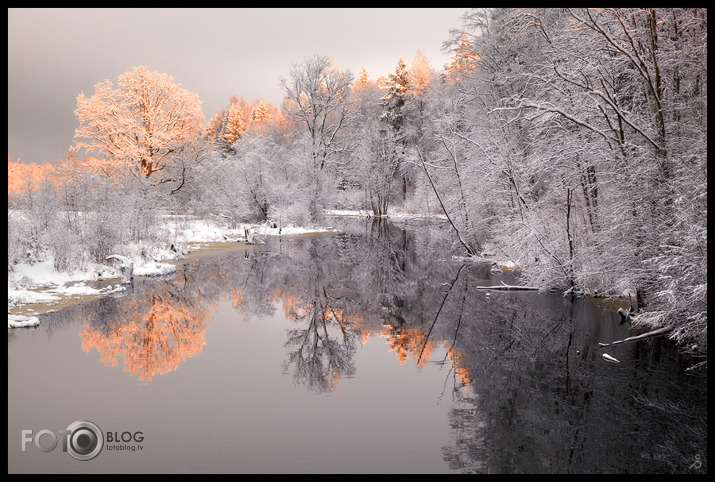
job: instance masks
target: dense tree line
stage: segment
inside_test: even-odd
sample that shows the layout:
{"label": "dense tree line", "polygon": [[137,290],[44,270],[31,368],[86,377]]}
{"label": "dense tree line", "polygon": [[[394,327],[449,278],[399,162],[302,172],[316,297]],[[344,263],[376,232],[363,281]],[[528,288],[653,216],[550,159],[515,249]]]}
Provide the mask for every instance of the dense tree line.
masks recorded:
{"label": "dense tree line", "polygon": [[702,9],[502,9],[491,11],[473,10],[464,15],[464,29],[454,32],[455,42],[470,42],[474,58],[454,82],[448,82],[450,104],[436,123],[434,137],[443,140],[424,155],[435,164],[440,163],[451,176],[470,184],[453,208],[456,215],[464,211],[464,230],[472,229],[466,221],[482,224],[476,233],[487,238],[517,262],[532,283],[593,294],[630,293],[634,308],[645,311],[640,320],[675,327],[675,339],[688,339],[704,346],[707,333],[707,179],[707,90],[706,11]]}
{"label": "dense tree line", "polygon": [[158,238],[151,228],[161,209],[219,216],[233,223],[269,221],[278,225],[321,223],[325,208],[370,209],[376,217],[388,215],[395,205],[416,212],[436,212],[446,215],[457,246],[470,256],[503,256],[517,263],[530,285],[589,295],[629,295],[641,321],[674,328],[674,339],[705,347],[707,335],[707,136],[707,17],[705,9],[498,9],[468,11],[444,46],[452,52],[451,63],[436,71],[419,51],[410,64],[399,58],[394,70],[372,81],[364,68],[356,79],[325,56],[313,56],[295,64],[280,82],[286,96],[280,109],[261,101],[250,103],[236,97],[206,124],[198,98],[175,83],[171,77],[139,67],[120,76],[116,89],[109,80],[98,84],[92,97],[78,96],[76,149],[62,164],[66,181],[13,181],[10,201],[29,221],[9,213],[9,266],[52,245],[57,268],[68,268],[82,260],[100,261],[107,250],[128,240]]}

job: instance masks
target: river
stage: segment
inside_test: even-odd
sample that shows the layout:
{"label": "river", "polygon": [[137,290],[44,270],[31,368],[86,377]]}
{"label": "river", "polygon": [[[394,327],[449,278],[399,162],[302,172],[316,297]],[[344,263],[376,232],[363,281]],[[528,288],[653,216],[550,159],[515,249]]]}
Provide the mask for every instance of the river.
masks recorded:
{"label": "river", "polygon": [[[462,260],[446,226],[425,221],[396,225],[382,221],[345,220],[342,234],[272,237],[264,245],[227,247],[191,254],[170,277],[135,279],[125,295],[94,300],[44,315],[37,330],[8,330],[8,473],[707,473],[707,371],[685,372],[689,362],[663,337],[602,348],[598,346],[633,334],[617,317],[617,304],[531,291],[495,291],[476,288],[517,282],[513,273],[494,271],[489,264]],[[93,444],[75,434],[76,421],[99,437]],[[619,362],[606,361],[604,352]]]}

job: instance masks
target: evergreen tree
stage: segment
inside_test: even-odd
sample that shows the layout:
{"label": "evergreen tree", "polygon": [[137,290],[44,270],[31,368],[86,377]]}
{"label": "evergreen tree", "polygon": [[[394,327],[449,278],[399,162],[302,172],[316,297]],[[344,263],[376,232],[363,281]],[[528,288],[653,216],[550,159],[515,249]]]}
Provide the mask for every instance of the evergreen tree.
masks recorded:
{"label": "evergreen tree", "polygon": [[233,103],[230,107],[226,119],[226,123],[223,134],[223,138],[226,144],[230,146],[238,140],[246,129],[246,123],[244,117],[243,111],[238,103]]}
{"label": "evergreen tree", "polygon": [[458,81],[467,74],[474,72],[476,65],[480,59],[469,40],[467,34],[463,34],[458,41],[454,49],[454,53],[450,57],[450,62],[445,70],[445,77],[448,82],[453,83]]}
{"label": "evergreen tree", "polygon": [[368,74],[365,67],[361,65],[361,69],[356,82],[355,83],[356,86],[359,85],[363,86],[369,84],[369,79]]}
{"label": "evergreen tree", "polygon": [[432,70],[426,57],[422,52],[418,50],[410,66],[409,73],[409,83],[408,94],[415,96],[422,96],[426,92],[431,80]]}
{"label": "evergreen tree", "polygon": [[250,119],[252,123],[256,124],[260,124],[270,121],[271,116],[265,103],[264,99],[259,99],[256,104],[251,110]]}
{"label": "evergreen tree", "polygon": [[382,98],[385,108],[385,116],[387,121],[395,131],[399,131],[403,123],[403,116],[402,109],[405,103],[408,90],[409,81],[409,77],[406,65],[401,56],[394,72],[390,73],[381,88],[387,92]]}

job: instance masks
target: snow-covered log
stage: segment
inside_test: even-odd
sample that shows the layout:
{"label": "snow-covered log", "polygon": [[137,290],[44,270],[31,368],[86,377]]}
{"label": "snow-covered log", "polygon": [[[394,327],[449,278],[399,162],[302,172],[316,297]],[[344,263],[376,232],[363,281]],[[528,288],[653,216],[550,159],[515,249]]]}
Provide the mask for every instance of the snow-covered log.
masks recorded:
{"label": "snow-covered log", "polygon": [[107,260],[114,259],[119,260],[120,264],[119,268],[122,275],[124,283],[130,283],[133,277],[134,264],[132,260],[126,257],[119,255],[111,255],[104,258]]}
{"label": "snow-covered log", "polygon": [[244,229],[245,236],[247,244],[265,244],[265,242],[261,239],[259,235],[257,235],[253,229]]}
{"label": "snow-covered log", "polygon": [[478,286],[477,289],[488,290],[538,290],[539,288],[531,286],[511,285],[507,285],[502,282],[502,285],[488,286]]}
{"label": "snow-covered log", "polygon": [[605,353],[601,357],[607,361],[614,363],[621,363],[617,359]]}
{"label": "snow-covered log", "polygon": [[603,347],[628,342],[637,341],[665,333],[672,330],[672,327],[664,327],[643,334],[631,337],[626,338],[621,340],[617,340],[610,343],[599,343],[599,347]]}
{"label": "snow-covered log", "polygon": [[618,314],[620,315],[621,319],[621,323],[623,323],[627,321],[631,321],[636,314],[637,314],[632,305],[631,305],[628,310],[627,310],[623,308],[622,307],[618,309]]}

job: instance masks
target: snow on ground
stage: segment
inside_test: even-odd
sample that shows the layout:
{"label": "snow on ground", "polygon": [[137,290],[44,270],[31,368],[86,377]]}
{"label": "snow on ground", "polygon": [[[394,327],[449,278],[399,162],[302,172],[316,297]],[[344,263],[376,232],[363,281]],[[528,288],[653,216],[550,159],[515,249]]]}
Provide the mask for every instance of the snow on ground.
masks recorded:
{"label": "snow on ground", "polygon": [[[383,216],[392,220],[397,221],[428,218],[439,219],[446,219],[446,216],[442,214],[424,213],[415,213],[403,211],[398,209],[394,209],[390,211],[390,213]],[[325,213],[329,216],[344,216],[363,217],[368,218],[373,216],[372,210],[326,210]]]}
{"label": "snow on ground", "polygon": [[[54,270],[54,261],[49,254],[45,261],[15,265],[12,272],[8,272],[8,328],[35,326],[40,322],[37,316],[12,313],[21,307],[37,304],[53,304],[65,299],[85,295],[95,295],[100,296],[123,291],[122,276],[117,262],[109,259],[106,264],[92,264],[82,269],[67,273]],[[259,225],[241,225],[237,228],[232,229],[219,226],[222,221],[183,218],[176,216],[165,216],[163,229],[173,233],[177,243],[173,250],[169,247],[124,246],[121,254],[134,262],[133,276],[153,276],[169,274],[176,270],[176,266],[165,261],[178,259],[208,243],[245,241],[245,234],[247,229],[260,236],[289,235],[329,232],[337,232],[335,228],[323,227],[316,228],[288,226],[280,228],[267,224]],[[116,280],[115,287],[96,288],[86,285],[87,281]]]}
{"label": "snow on ground", "polygon": [[26,263],[16,265],[13,271],[8,273],[8,310],[28,304],[57,302],[61,297],[64,291],[70,296],[78,294],[81,290],[80,286],[75,287],[78,283],[101,278],[113,278],[118,276],[115,269],[107,266],[93,265],[85,269],[69,273],[59,272],[53,268],[53,259],[30,264]]}
{"label": "snow on ground", "polygon": [[[80,276],[80,272],[65,276],[65,279],[70,280],[65,283],[57,284],[58,278],[57,273],[47,270],[47,279],[53,279],[53,282],[47,281],[40,291],[35,288],[27,288],[15,282],[9,278],[8,283],[8,310],[26,305],[33,305],[37,304],[52,305],[69,298],[77,298],[81,296],[103,296],[108,294],[125,292],[126,288],[119,283],[100,288],[95,288],[87,285],[85,281],[73,282],[71,278]],[[40,323],[38,317],[31,314],[12,314],[8,313],[8,328],[29,327],[36,326]],[[37,280],[32,281],[25,275],[20,282],[30,283],[26,286],[38,286]],[[36,274],[44,272],[33,265],[32,271]],[[35,311],[30,309],[27,311]]]}
{"label": "snow on ground", "polygon": [[270,226],[263,225],[253,228],[257,234],[269,236],[286,235],[295,235],[310,234],[323,233],[338,232],[337,229],[329,227],[323,227],[307,228],[303,227],[287,226],[279,228]]}
{"label": "snow on ground", "polygon": [[94,264],[87,268],[69,273],[58,272],[53,265],[53,259],[32,264],[24,263],[15,266],[13,272],[8,272],[8,310],[30,304],[41,304],[54,303],[65,297],[74,297],[84,295],[91,295],[112,293],[125,289],[118,285],[114,288],[110,285],[104,288],[94,288],[86,285],[86,281],[117,278],[117,270],[107,266]]}
{"label": "snow on ground", "polygon": [[364,217],[368,217],[372,215],[372,212],[368,210],[326,210],[325,213],[329,216],[347,216]]}
{"label": "snow on ground", "polygon": [[[54,269],[52,256],[48,255],[45,261],[17,264],[8,275],[8,328],[35,326],[40,322],[37,316],[17,313],[18,309],[36,304],[54,304],[66,299],[84,295],[102,296],[124,290],[122,277],[118,261],[108,259],[106,264],[92,264],[69,273],[59,272]],[[260,237],[270,236],[338,232],[334,227],[300,227],[292,225],[277,227],[269,223],[259,224],[242,224],[235,228],[222,227],[223,219],[194,219],[183,216],[168,215],[162,217],[162,230],[169,234],[169,239],[175,239],[176,245],[162,247],[138,245],[123,246],[121,253],[114,253],[130,259],[134,263],[133,276],[153,276],[169,274],[176,270],[176,266],[168,261],[179,259],[189,252],[194,251],[209,243],[226,242],[245,242],[247,232]],[[326,210],[327,216],[346,216],[369,217],[373,214],[366,210]],[[392,220],[406,220],[428,216],[435,217],[441,216],[398,212],[389,215]],[[117,285],[100,288],[90,287],[85,282],[116,279]]]}
{"label": "snow on ground", "polygon": [[245,241],[246,229],[256,234],[266,236],[291,235],[330,232],[338,232],[334,227],[297,227],[292,225],[277,227],[269,223],[259,224],[240,224],[236,229],[222,227],[212,220],[208,219],[184,219],[176,222],[176,228],[169,225],[166,229],[177,229],[176,238],[178,242],[183,243],[196,250],[200,245],[209,243]]}

